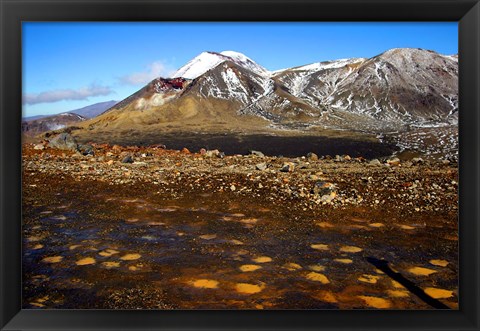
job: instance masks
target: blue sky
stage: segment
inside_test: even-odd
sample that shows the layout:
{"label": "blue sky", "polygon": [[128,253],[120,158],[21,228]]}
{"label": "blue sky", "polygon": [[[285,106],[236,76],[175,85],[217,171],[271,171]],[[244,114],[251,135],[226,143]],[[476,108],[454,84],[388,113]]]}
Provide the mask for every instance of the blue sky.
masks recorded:
{"label": "blue sky", "polygon": [[415,47],[433,50],[443,54],[456,54],[458,50],[458,26],[457,22],[420,23],[207,23],[117,23],[23,22],[23,116],[57,113],[83,107],[95,103],[110,100],[121,100],[138,90],[154,77],[167,76],[203,51],[217,51],[232,50],[241,52],[269,70],[274,70],[334,59],[354,57],[371,57],[392,48],[403,47]]}

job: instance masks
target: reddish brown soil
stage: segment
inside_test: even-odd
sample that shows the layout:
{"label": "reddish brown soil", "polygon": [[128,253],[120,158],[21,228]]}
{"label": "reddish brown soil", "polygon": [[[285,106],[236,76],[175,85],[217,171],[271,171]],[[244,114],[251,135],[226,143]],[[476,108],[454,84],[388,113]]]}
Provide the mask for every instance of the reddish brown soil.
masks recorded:
{"label": "reddish brown soil", "polygon": [[[188,309],[209,308],[232,309],[346,309],[364,308],[411,309],[458,308],[458,277],[457,166],[437,163],[386,165],[373,166],[359,159],[341,161],[232,156],[220,158],[156,148],[116,147],[96,144],[94,158],[51,149],[33,150],[32,145],[25,145],[23,153],[23,232],[24,308],[105,308]],[[333,184],[335,188],[329,200],[312,193],[312,189],[317,181]],[[286,173],[278,171],[288,161],[295,163],[295,171]],[[135,162],[130,164],[120,162],[127,155],[132,155]],[[257,170],[255,164],[267,163],[267,170]]]}

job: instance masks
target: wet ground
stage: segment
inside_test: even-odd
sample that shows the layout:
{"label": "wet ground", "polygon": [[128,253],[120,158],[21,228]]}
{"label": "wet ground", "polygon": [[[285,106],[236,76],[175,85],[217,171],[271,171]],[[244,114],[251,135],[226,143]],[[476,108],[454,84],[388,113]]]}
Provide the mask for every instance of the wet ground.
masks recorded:
{"label": "wet ground", "polygon": [[[211,149],[218,149],[228,155],[241,154],[247,154],[251,150],[259,150],[268,155],[282,155],[288,157],[295,157],[305,155],[311,151],[319,155],[342,155],[347,154],[354,157],[361,156],[367,158],[374,158],[387,156],[400,149],[393,143],[380,142],[371,135],[356,133],[337,133],[337,137],[333,136],[305,135],[288,136],[252,134],[247,135],[235,134],[188,134],[184,133],[168,134],[157,133],[152,135],[134,133],[113,137],[109,136],[106,140],[113,144],[126,145],[144,145],[164,144],[169,149],[179,150],[185,147],[192,151],[197,151],[201,148]],[[90,136],[82,140],[86,143],[92,139]],[[99,134],[97,138],[101,141],[103,135]]]}
{"label": "wet ground", "polygon": [[[62,171],[63,158],[54,165],[59,169],[56,174],[41,167],[51,161],[26,166],[24,173],[23,192],[23,308],[211,309],[411,309],[458,308],[458,243],[456,210],[451,208],[414,212],[415,206],[388,201],[389,192],[376,188],[373,199],[386,200],[374,207],[360,203],[337,208],[325,204],[308,208],[294,199],[272,199],[272,194],[239,194],[238,190],[212,189],[204,184],[201,189],[179,180],[161,187],[149,181],[121,182],[97,180],[94,173],[90,176]],[[409,183],[422,176],[430,181],[441,178],[440,185],[455,176],[451,169],[435,171],[422,168],[400,173],[401,181]],[[331,162],[333,177],[342,189],[341,178],[349,178],[351,172]],[[96,163],[88,163],[85,171],[93,172]],[[391,170],[381,168],[378,172],[391,175]],[[241,179],[235,177],[237,187],[242,186]],[[126,173],[128,165],[118,165]]]}

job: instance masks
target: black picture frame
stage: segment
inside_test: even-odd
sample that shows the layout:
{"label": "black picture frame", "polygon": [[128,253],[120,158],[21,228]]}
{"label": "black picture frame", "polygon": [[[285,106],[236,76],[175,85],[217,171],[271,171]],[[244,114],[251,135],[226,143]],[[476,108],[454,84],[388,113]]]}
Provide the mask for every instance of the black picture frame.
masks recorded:
{"label": "black picture frame", "polygon": [[[479,237],[480,110],[479,104],[480,94],[480,4],[473,0],[426,0],[416,1],[382,0],[295,1],[275,0],[234,0],[230,1],[210,0],[122,0],[118,1],[64,0],[0,0],[1,25],[0,138],[0,246],[0,326],[2,330],[98,330],[102,329],[123,330],[143,329],[174,330],[256,330],[345,329],[480,330]],[[459,82],[460,198],[460,265],[459,310],[443,311],[384,311],[372,310],[350,311],[312,310],[292,311],[178,311],[52,310],[21,310],[21,102],[22,98],[21,51],[21,25],[22,21],[459,21]]]}

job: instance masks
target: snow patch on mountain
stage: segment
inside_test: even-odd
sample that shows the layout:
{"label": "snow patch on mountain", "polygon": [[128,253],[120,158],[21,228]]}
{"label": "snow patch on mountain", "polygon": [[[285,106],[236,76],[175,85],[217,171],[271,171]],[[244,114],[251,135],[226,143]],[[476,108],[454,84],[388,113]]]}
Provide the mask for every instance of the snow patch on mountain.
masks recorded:
{"label": "snow patch on mountain", "polygon": [[172,77],[181,77],[189,79],[194,79],[202,75],[225,61],[230,61],[259,75],[265,76],[269,75],[269,71],[255,62],[253,60],[241,53],[233,51],[224,51],[220,53],[214,52],[203,52],[175,72]]}
{"label": "snow patch on mountain", "polygon": [[319,71],[329,69],[334,69],[341,68],[347,65],[365,61],[365,59],[363,58],[353,58],[349,59],[342,59],[331,61],[320,62],[298,67],[295,67],[288,70],[297,71]]}
{"label": "snow patch on mountain", "polygon": [[181,77],[189,79],[194,79],[203,74],[209,70],[215,67],[219,64],[227,60],[227,57],[222,55],[218,53],[210,52],[203,52],[197,56],[190,61],[185,65],[176,71],[172,77]]}

